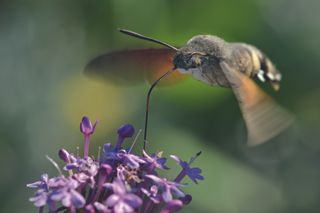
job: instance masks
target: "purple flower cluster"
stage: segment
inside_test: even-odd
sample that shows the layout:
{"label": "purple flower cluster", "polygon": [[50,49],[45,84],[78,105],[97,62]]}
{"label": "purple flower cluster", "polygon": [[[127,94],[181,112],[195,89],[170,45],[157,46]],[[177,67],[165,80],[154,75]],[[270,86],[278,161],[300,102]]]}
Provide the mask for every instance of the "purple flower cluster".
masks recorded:
{"label": "purple flower cluster", "polygon": [[[63,149],[59,150],[59,157],[65,164],[63,168],[66,174],[59,174],[59,176],[50,178],[47,174],[43,174],[40,180],[26,186],[36,189],[35,195],[29,199],[37,207],[39,207],[39,212],[43,212],[46,205],[49,212],[82,212],[91,213],[98,212],[107,213],[112,212],[119,213],[140,212],[144,213],[151,212],[158,212],[167,213],[179,210],[192,201],[192,197],[179,189],[187,184],[180,183],[186,175],[195,183],[199,180],[203,180],[200,168],[191,168],[190,165],[200,153],[199,153],[188,162],[183,161],[174,155],[170,156],[182,167],[181,171],[173,181],[159,176],[156,170],[168,170],[166,163],[167,159],[162,156],[162,151],[149,155],[144,149],[141,156],[131,153],[132,146],[128,149],[123,149],[123,143],[126,138],[131,138],[134,134],[134,130],[133,126],[128,124],[121,126],[118,130],[118,141],[114,146],[111,144],[105,144],[103,150],[103,156],[99,156],[95,159],[89,157],[89,152],[90,136],[94,133],[97,122],[93,125],[87,117],[83,117],[82,121],[80,125],[80,130],[84,136],[84,153],[83,157],[77,156]],[[57,164],[50,158],[51,162],[60,170]]]}

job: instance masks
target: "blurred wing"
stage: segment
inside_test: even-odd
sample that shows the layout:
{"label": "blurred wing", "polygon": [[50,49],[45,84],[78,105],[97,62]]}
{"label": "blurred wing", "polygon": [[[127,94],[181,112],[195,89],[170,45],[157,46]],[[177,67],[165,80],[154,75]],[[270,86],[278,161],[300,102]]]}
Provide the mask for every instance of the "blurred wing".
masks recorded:
{"label": "blurred wing", "polygon": [[[173,64],[172,62],[175,51],[167,48],[163,48],[155,49],[150,48],[148,49],[137,49],[120,51],[107,53],[99,56],[90,61],[87,65],[85,69],[85,73],[91,76],[95,77],[102,78],[116,84],[135,84],[146,80],[150,83],[154,82],[157,79],[162,75],[169,70],[173,68]],[[184,79],[184,76],[178,72],[174,72],[163,80],[164,84],[171,83]]]}
{"label": "blurred wing", "polygon": [[247,143],[252,146],[261,144],[267,141],[280,133],[291,125],[293,121],[293,117],[286,110],[282,108],[269,96],[258,87],[252,79],[240,72],[231,68],[229,65],[224,62],[221,62],[220,65],[226,77],[227,78],[238,101],[247,127],[248,135],[248,139]]}

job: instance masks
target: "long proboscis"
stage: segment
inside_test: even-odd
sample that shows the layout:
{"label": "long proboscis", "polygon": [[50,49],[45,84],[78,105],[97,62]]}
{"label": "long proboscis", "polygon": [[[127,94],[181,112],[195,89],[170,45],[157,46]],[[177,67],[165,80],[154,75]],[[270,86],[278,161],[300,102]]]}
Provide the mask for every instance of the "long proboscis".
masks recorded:
{"label": "long proboscis", "polygon": [[144,135],[143,150],[146,150],[147,136],[148,119],[150,103],[150,97],[153,90],[156,85],[162,80],[174,71],[175,71],[176,67],[174,67],[168,71],[155,81],[153,83],[149,89],[148,93],[147,94],[146,107],[145,122],[144,131]]}
{"label": "long proboscis", "polygon": [[124,29],[119,29],[119,31],[125,34],[141,39],[157,43],[163,45],[172,49],[176,51],[178,50],[177,48],[171,45],[156,39],[148,37],[132,31]]}

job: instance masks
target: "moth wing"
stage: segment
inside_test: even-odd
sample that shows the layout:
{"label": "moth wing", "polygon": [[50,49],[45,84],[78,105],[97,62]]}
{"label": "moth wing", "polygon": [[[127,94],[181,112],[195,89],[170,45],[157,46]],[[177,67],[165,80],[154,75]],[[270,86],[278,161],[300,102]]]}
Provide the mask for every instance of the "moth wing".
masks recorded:
{"label": "moth wing", "polygon": [[258,145],[263,143],[274,137],[279,134],[291,125],[293,121],[291,114],[277,104],[272,98],[259,88],[257,84],[254,81],[244,74],[232,68],[225,62],[221,62],[220,65],[224,74],[229,82],[234,93],[237,99],[241,109],[247,129],[248,135],[248,139],[247,144],[251,146]]}
{"label": "moth wing", "polygon": [[[173,57],[176,51],[166,48],[149,48],[147,49],[136,49],[119,51],[111,52],[98,56],[90,61],[85,68],[85,74],[89,75],[89,76],[101,78],[116,84],[122,84],[126,85],[131,84],[136,84],[145,81],[152,83],[167,71],[173,68]],[[178,72],[174,72],[163,80],[164,84],[174,83],[185,78],[186,77]]]}

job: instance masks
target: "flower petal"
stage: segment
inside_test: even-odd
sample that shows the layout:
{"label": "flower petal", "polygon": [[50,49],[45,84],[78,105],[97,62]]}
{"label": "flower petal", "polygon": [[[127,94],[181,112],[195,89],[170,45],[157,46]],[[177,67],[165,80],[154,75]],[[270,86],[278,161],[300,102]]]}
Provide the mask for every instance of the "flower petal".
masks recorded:
{"label": "flower petal", "polygon": [[96,202],[95,201],[94,206],[98,211],[98,212],[105,213],[110,212],[110,211],[107,206],[104,205],[98,202]]}
{"label": "flower petal", "polygon": [[142,152],[144,157],[148,159],[152,159],[143,148]]}
{"label": "flower petal", "polygon": [[170,191],[170,188],[169,187],[165,187],[164,191],[162,193],[162,197],[163,199],[166,203],[172,200],[172,195]]}
{"label": "flower petal", "polygon": [[43,181],[35,181],[37,182],[30,183],[26,185],[27,187],[32,188],[38,188],[43,185]]}
{"label": "flower petal", "polygon": [[184,197],[185,195],[185,193],[180,190],[180,189],[176,187],[172,187],[171,189],[174,194],[178,197]]}
{"label": "flower petal", "polygon": [[141,198],[134,194],[126,194],[123,199],[125,199],[123,200],[133,208],[135,209],[135,208],[139,207],[142,203],[142,202]]}
{"label": "flower petal", "polygon": [[163,182],[164,181],[160,178],[154,175],[146,175],[144,176],[154,181],[159,184]]}
{"label": "flower petal", "polygon": [[149,197],[151,196],[151,193],[147,190],[143,188],[139,189],[146,195]]}
{"label": "flower petal", "polygon": [[117,203],[114,207],[114,212],[117,213],[129,213],[134,211],[134,210],[131,206],[124,202],[121,202],[121,201]]}
{"label": "flower petal", "polygon": [[55,201],[59,201],[63,199],[66,195],[64,190],[56,190],[50,194],[50,199]]}
{"label": "flower petal", "polygon": [[85,200],[83,196],[78,192],[75,190],[71,190],[71,200],[72,204],[77,208],[80,208],[84,206],[85,204]]}
{"label": "flower petal", "polygon": [[71,198],[70,194],[65,194],[67,195],[63,197],[61,201],[62,205],[66,207],[70,207],[71,205]]}
{"label": "flower petal", "polygon": [[46,193],[43,193],[39,194],[36,196],[29,199],[29,201],[33,202],[36,207],[40,207],[45,205],[47,201],[47,195]]}
{"label": "flower petal", "polygon": [[174,160],[179,164],[180,164],[181,160],[178,156],[174,155],[170,155],[170,157]]}
{"label": "flower petal", "polygon": [[118,201],[119,203],[120,197],[118,195],[114,194],[113,194],[109,196],[106,202],[106,205],[112,207],[116,205],[117,203]]}
{"label": "flower petal", "polygon": [[197,168],[192,168],[188,170],[187,173],[188,177],[197,184],[197,182],[198,184],[197,179],[200,180],[204,180],[204,178],[201,174],[202,170],[201,172],[201,169]]}

